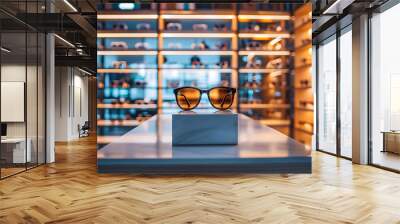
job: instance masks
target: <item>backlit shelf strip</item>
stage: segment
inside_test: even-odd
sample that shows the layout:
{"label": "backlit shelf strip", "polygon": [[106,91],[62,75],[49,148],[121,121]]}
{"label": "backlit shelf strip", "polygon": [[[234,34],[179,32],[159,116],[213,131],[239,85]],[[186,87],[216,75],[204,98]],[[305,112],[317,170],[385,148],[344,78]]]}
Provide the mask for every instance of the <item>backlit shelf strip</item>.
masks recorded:
{"label": "backlit shelf strip", "polygon": [[107,33],[106,32],[102,33],[97,33],[97,37],[100,38],[156,38],[158,37],[157,33],[115,33],[111,32]]}
{"label": "backlit shelf strip", "polygon": [[188,15],[182,14],[164,14],[160,16],[163,19],[192,19],[201,20],[220,19],[227,19],[225,20],[234,19],[235,17],[235,15],[227,15],[209,14],[192,14]]}
{"label": "backlit shelf strip", "polygon": [[142,143],[152,143],[156,141],[156,136],[151,136],[147,135],[139,136],[136,138],[132,138],[121,136],[100,135],[99,135],[98,133],[97,138],[97,143],[100,144],[114,143],[115,142],[120,144],[127,143],[136,143],[139,141]]}
{"label": "backlit shelf strip", "polygon": [[158,19],[158,15],[156,14],[98,14],[97,17],[98,20],[135,20],[152,19]]}
{"label": "backlit shelf strip", "polygon": [[177,38],[181,37],[194,38],[199,37],[220,38],[231,38],[235,36],[235,34],[233,33],[209,33],[205,32],[201,33],[197,33],[193,32],[194,33],[187,32],[189,33],[163,33],[162,32],[161,37],[166,38],[170,38],[174,37]]}
{"label": "backlit shelf strip", "polygon": [[142,122],[135,120],[125,120],[121,121],[103,120],[98,120],[97,123],[98,126],[137,126],[141,124]]}
{"label": "backlit shelf strip", "polygon": [[109,50],[111,51],[98,51],[97,54],[100,55],[106,56],[109,55],[122,55],[126,56],[143,55],[157,55],[157,51],[141,51],[137,50],[131,51],[127,50],[123,51]]}
{"label": "backlit shelf strip", "polygon": [[113,109],[111,108],[122,109],[155,109],[157,108],[157,104],[97,104],[97,108],[107,109],[108,108]]}
{"label": "backlit shelf strip", "polygon": [[194,73],[213,72],[230,73],[234,70],[233,69],[229,69],[211,68],[161,68],[161,70],[166,70],[171,71],[169,70],[176,71],[185,72]]}
{"label": "backlit shelf strip", "polygon": [[265,56],[272,55],[285,56],[290,55],[290,51],[239,51],[239,55],[267,55]]}
{"label": "backlit shelf strip", "polygon": [[284,72],[288,72],[290,70],[286,69],[239,69],[239,73],[270,73],[278,71]]}
{"label": "backlit shelf strip", "polygon": [[286,126],[290,125],[290,120],[286,120],[270,119],[267,119],[263,120],[259,120],[259,122],[265,125],[272,126]]}
{"label": "backlit shelf strip", "polygon": [[277,14],[267,14],[263,15],[251,14],[240,14],[242,15],[238,15],[238,19],[241,20],[290,20],[291,18],[291,16],[286,14],[281,14],[283,15]]}
{"label": "backlit shelf strip", "polygon": [[128,69],[97,69],[97,73],[120,73],[124,74],[135,73],[152,72],[156,72],[157,70],[158,69],[154,69],[136,68],[132,68]]}
{"label": "backlit shelf strip", "polygon": [[174,50],[172,51],[161,51],[161,54],[164,55],[201,55],[232,55],[233,53],[233,51],[220,51],[206,50],[202,50],[184,51],[180,51]]}
{"label": "backlit shelf strip", "polygon": [[288,104],[251,104],[241,103],[240,106],[240,108],[245,109],[270,109],[268,108],[275,109],[289,109],[290,107],[290,105]]}
{"label": "backlit shelf strip", "polygon": [[283,38],[289,38],[292,36],[288,33],[276,33],[272,32],[270,33],[240,33],[238,34],[239,38],[278,38],[276,37]]}

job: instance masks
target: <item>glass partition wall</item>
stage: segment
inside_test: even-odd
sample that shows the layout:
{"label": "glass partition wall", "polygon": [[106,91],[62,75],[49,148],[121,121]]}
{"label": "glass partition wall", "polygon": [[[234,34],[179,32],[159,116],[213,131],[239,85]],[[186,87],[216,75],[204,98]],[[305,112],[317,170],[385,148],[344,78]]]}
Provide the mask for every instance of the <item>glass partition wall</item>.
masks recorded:
{"label": "glass partition wall", "polygon": [[316,117],[317,125],[317,150],[340,156],[346,158],[351,159],[352,155],[352,49],[352,31],[351,24],[323,41],[317,45],[317,54],[316,58],[317,66],[317,113]]}
{"label": "glass partition wall", "polygon": [[398,54],[400,51],[400,46],[398,41],[400,38],[400,33],[395,28],[400,20],[400,3],[385,11],[373,15],[371,19],[371,53],[370,114],[370,139],[372,143],[370,150],[370,163],[379,166],[395,170],[400,171],[400,101],[398,97],[400,93],[400,65],[398,59]]}
{"label": "glass partition wall", "polygon": [[[45,58],[45,36],[33,28],[10,15],[0,12],[0,45],[1,49],[0,64],[0,91],[1,113],[0,117],[1,123],[0,166],[0,179],[4,178],[37,166],[41,164],[45,163],[45,76],[44,72]],[[17,10],[21,10],[21,12],[38,12],[39,8],[39,1],[27,4],[25,1],[17,4]],[[15,5],[9,2],[1,2],[0,6],[6,6],[11,7]],[[17,13],[16,17],[26,15],[26,13]]]}

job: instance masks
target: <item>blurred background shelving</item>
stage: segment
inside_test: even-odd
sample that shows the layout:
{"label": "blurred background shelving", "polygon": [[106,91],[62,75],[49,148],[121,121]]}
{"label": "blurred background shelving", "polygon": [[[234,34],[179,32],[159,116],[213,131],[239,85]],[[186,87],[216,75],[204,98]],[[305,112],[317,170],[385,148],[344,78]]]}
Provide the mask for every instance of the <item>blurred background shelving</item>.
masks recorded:
{"label": "blurred background shelving", "polygon": [[295,46],[295,73],[294,84],[293,84],[295,93],[294,96],[294,138],[299,141],[309,146],[311,145],[314,127],[314,98],[313,93],[312,70],[312,44],[311,39],[312,25],[311,21],[312,17],[312,8],[310,4],[305,4],[295,11],[294,16],[295,38],[294,42]]}
{"label": "blurred background shelving", "polygon": [[[293,19],[293,13],[298,6],[294,5],[253,3],[249,4],[185,3],[153,3],[141,4],[133,3],[134,9],[122,10],[117,3],[104,4],[98,15],[98,125],[100,137],[105,144],[109,136],[118,135],[132,127],[136,126],[154,114],[178,111],[172,89],[181,86],[194,86],[205,89],[215,86],[231,86],[239,89],[232,109],[245,114],[288,135],[294,135],[293,111],[297,108],[309,109],[308,105],[295,105],[291,99],[294,84],[291,75],[296,69],[294,28],[304,29],[306,24],[296,24]],[[213,109],[204,96],[199,108]],[[301,88],[305,86],[295,86]]]}

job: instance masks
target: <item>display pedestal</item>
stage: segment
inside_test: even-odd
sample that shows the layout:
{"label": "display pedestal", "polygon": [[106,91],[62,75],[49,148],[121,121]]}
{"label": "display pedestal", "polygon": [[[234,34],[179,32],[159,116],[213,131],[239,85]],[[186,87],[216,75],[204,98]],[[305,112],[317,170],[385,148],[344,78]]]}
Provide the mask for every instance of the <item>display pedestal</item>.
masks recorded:
{"label": "display pedestal", "polygon": [[195,112],[189,111],[172,115],[172,145],[176,146],[183,145],[238,145],[238,114],[229,111],[207,112]]}

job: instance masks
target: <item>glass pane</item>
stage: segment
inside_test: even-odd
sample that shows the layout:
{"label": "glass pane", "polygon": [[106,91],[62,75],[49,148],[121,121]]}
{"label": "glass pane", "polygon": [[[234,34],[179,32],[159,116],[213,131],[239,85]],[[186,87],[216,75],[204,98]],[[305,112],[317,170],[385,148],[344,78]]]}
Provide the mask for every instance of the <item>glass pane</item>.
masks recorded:
{"label": "glass pane", "polygon": [[38,86],[38,106],[37,104],[38,110],[38,144],[37,142],[38,150],[38,164],[42,164],[45,163],[45,106],[45,62],[46,58],[45,45],[45,34],[39,34],[38,47],[38,55],[39,59],[38,68],[38,80],[37,78]]}
{"label": "glass pane", "polygon": [[27,68],[27,75],[26,86],[27,90],[26,99],[27,108],[26,106],[27,114],[27,135],[28,149],[30,148],[31,153],[27,155],[30,156],[27,164],[28,168],[33,167],[37,165],[37,160],[38,156],[37,151],[38,146],[37,139],[38,126],[37,113],[37,97],[38,99],[37,91],[38,69],[37,65],[38,61],[38,48],[37,50],[38,42],[38,37],[36,32],[27,32],[27,51],[28,55]]}
{"label": "glass pane", "polygon": [[398,53],[400,50],[400,45],[397,43],[400,37],[400,33],[392,27],[397,27],[397,24],[400,19],[400,3],[390,9],[374,16],[372,20],[372,78],[371,82],[372,88],[372,109],[371,113],[372,119],[372,163],[398,170],[400,170],[400,102],[398,98],[400,94],[400,68],[398,58]]}
{"label": "glass pane", "polygon": [[340,109],[341,131],[341,155],[351,158],[352,156],[352,34],[351,30],[342,35],[340,38],[340,66],[341,70],[340,75],[341,75],[340,82]]}
{"label": "glass pane", "polygon": [[2,32],[1,37],[1,48],[7,50],[1,50],[1,118],[2,128],[1,151],[1,162],[2,160],[1,171],[2,177],[8,176],[25,170],[26,162],[31,162],[31,141],[28,141],[28,148],[26,142],[25,96],[26,86],[26,35],[25,31],[18,32],[15,31],[11,32]]}
{"label": "glass pane", "polygon": [[318,143],[319,149],[332,153],[336,153],[336,45],[335,36],[330,41],[319,46],[318,51],[318,63],[319,67],[318,74],[318,120],[319,124]]}

